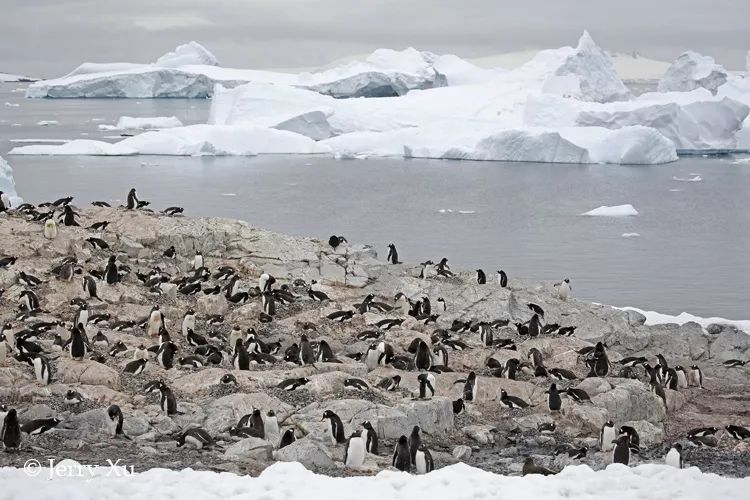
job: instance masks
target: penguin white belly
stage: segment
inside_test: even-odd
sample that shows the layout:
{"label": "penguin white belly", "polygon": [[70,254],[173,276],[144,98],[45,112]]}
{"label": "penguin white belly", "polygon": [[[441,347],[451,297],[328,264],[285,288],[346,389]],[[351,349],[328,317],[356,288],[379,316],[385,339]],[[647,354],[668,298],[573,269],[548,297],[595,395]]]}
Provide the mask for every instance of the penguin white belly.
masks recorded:
{"label": "penguin white belly", "polygon": [[478,390],[478,380],[475,380],[472,389],[472,397],[474,402],[478,401],[477,400]]}
{"label": "penguin white belly", "polygon": [[676,468],[680,468],[680,455],[678,451],[673,448],[666,454],[665,460],[665,464]]}
{"label": "penguin white belly", "polygon": [[558,287],[558,292],[560,300],[566,301],[569,297],[570,293],[570,288],[568,284],[564,282]]}
{"label": "penguin white belly", "polygon": [[422,450],[417,450],[415,457],[415,462],[416,470],[417,474],[427,474],[427,464],[425,454]]}
{"label": "penguin white belly", "polygon": [[116,436],[116,434],[118,423],[117,419],[113,420],[108,417],[107,418],[106,427],[110,436]]}
{"label": "penguin white belly", "polygon": [[0,341],[0,366],[4,366],[6,364],[7,354],[7,345],[5,341]]}
{"label": "penguin white belly", "polygon": [[194,436],[189,435],[185,437],[185,442],[190,444],[193,446],[198,450],[202,449],[203,447],[203,442]]}
{"label": "penguin white belly", "polygon": [[605,427],[602,434],[601,441],[601,451],[608,451],[613,450],[614,446],[612,442],[616,437],[614,427]]}
{"label": "penguin white belly", "polygon": [[161,318],[158,312],[153,312],[149,317],[147,333],[151,336],[155,336],[158,335],[161,325]]}
{"label": "penguin white belly", "polygon": [[365,363],[369,371],[370,370],[374,370],[378,365],[380,353],[378,349],[371,349],[367,351]]}
{"label": "penguin white belly", "polygon": [[47,368],[40,358],[35,358],[33,364],[34,364],[34,368],[36,380],[45,384],[47,383]]}
{"label": "penguin white belly", "polygon": [[275,418],[266,418],[264,421],[264,431],[265,439],[271,443],[274,447],[278,447],[281,437],[277,419]]}
{"label": "penguin white belly", "polygon": [[364,464],[365,456],[365,441],[360,437],[356,438],[350,439],[345,465],[349,467],[360,467]]}
{"label": "penguin white belly", "polygon": [[688,383],[687,378],[684,371],[677,371],[677,377],[678,387],[681,388],[688,388]]}
{"label": "penguin white belly", "polygon": [[58,232],[57,227],[55,221],[49,220],[45,223],[44,230],[44,237],[47,239],[56,239]]}
{"label": "penguin white belly", "polygon": [[187,336],[188,330],[189,329],[195,331],[195,317],[193,316],[187,316],[183,321],[182,328],[182,332],[184,336]]}

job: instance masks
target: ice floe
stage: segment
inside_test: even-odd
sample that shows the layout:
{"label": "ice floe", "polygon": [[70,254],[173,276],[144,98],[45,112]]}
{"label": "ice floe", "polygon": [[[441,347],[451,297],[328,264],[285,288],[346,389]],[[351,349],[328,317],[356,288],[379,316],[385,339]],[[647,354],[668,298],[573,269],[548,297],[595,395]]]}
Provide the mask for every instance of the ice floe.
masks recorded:
{"label": "ice floe", "polygon": [[614,217],[625,217],[638,215],[637,210],[630,204],[624,204],[626,205],[610,206],[602,206],[584,213],[580,215],[589,216]]}

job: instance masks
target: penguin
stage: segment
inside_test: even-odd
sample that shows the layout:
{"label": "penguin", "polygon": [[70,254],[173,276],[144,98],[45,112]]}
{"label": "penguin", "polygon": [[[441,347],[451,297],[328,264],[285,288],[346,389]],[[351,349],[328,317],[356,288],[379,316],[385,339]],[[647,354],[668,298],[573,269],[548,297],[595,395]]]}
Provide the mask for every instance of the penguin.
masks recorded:
{"label": "penguin", "polygon": [[703,375],[701,369],[696,365],[692,365],[689,374],[688,381],[690,386],[695,386],[703,389]]}
{"label": "penguin", "polygon": [[426,474],[434,470],[434,464],[433,459],[429,450],[426,447],[422,446],[416,451],[414,463],[415,469],[417,474]]}
{"label": "penguin", "polygon": [[50,218],[45,221],[43,230],[44,238],[51,240],[57,238],[58,232],[57,224],[53,218]]}
{"label": "penguin", "polygon": [[232,363],[235,369],[240,370],[250,370],[250,357],[247,351],[241,338],[238,338],[235,343],[234,355]]}
{"label": "penguin", "polygon": [[264,292],[261,296],[263,312],[270,316],[274,316],[276,311],[275,302],[272,294],[268,292]]}
{"label": "penguin", "polygon": [[378,436],[376,431],[372,425],[371,422],[366,420],[362,422],[363,430],[363,437],[365,441],[365,448],[367,452],[377,456],[378,452]]}
{"label": "penguin", "polygon": [[477,284],[481,285],[486,284],[486,276],[483,270],[481,269],[477,269],[476,272],[476,278]]}
{"label": "penguin", "polygon": [[631,452],[630,447],[630,438],[628,434],[623,434],[615,440],[613,442],[614,445],[612,463],[619,463],[625,465],[629,465]]}
{"label": "penguin", "polygon": [[135,188],[131,188],[129,192],[127,198],[127,209],[131,210],[139,208],[138,207],[140,202],[139,202]]}
{"label": "penguin", "polygon": [[280,430],[277,417],[273,410],[268,410],[267,414],[263,419],[263,427],[265,439],[272,443],[274,447],[278,447],[281,437]]}
{"label": "penguin", "polygon": [[89,275],[83,277],[83,289],[84,293],[86,293],[89,298],[94,298],[98,299],[96,283],[93,277]]}
{"label": "penguin", "polygon": [[344,243],[348,243],[345,237],[341,236],[332,235],[329,239],[328,242],[331,247],[334,251],[336,251],[338,246]]}
{"label": "penguin", "polygon": [[83,402],[85,399],[80,393],[71,389],[67,391],[63,401],[67,405],[77,405]]}
{"label": "penguin", "polygon": [[33,364],[36,380],[40,383],[44,385],[49,385],[52,379],[51,370],[49,362],[43,355],[39,354],[33,358]]}
{"label": "penguin", "polygon": [[0,213],[9,210],[11,207],[12,209],[11,204],[9,196],[4,192],[0,189]]}
{"label": "penguin", "polygon": [[220,380],[220,384],[225,385],[233,385],[237,386],[238,382],[235,376],[231,374],[227,373],[222,376]]}
{"label": "penguin", "polygon": [[128,362],[125,366],[123,370],[124,373],[129,373],[135,375],[137,375],[143,372],[147,363],[147,359],[135,359],[135,360]]}
{"label": "penguin", "polygon": [[396,390],[399,386],[401,379],[401,375],[396,375],[389,378],[385,378],[379,381],[376,386],[377,387],[384,390],[388,392]]}
{"label": "penguin", "polygon": [[10,409],[5,416],[0,434],[4,447],[6,451],[17,451],[21,444],[22,437],[17,415],[16,409]]}
{"label": "penguin", "polygon": [[[149,352],[142,344],[138,344],[140,345],[134,349],[133,354],[133,359],[136,360],[148,360],[149,358]],[[124,348],[124,343],[123,346]]]}
{"label": "penguin", "polygon": [[88,324],[89,315],[88,306],[85,302],[80,307],[76,313],[74,321],[74,325],[81,325],[85,328]]}
{"label": "penguin", "polygon": [[747,362],[742,360],[734,359],[730,359],[725,361],[721,364],[725,367],[730,368],[745,366]]}
{"label": "penguin", "polygon": [[262,292],[270,292],[272,289],[272,285],[277,281],[274,277],[266,273],[262,273],[258,280],[258,286]]}
{"label": "penguin", "polygon": [[619,436],[628,435],[630,449],[633,454],[640,454],[640,446],[639,448],[640,441],[639,436],[636,429],[630,426],[621,426],[619,432]]}
{"label": "penguin", "polygon": [[432,353],[432,363],[434,367],[443,367],[448,368],[448,363],[449,357],[448,352],[443,345],[438,345],[433,348]]}
{"label": "penguin", "polygon": [[78,322],[78,325],[73,327],[71,331],[70,344],[70,355],[72,359],[81,361],[85,357],[88,352],[88,347],[83,329],[83,323]]}
{"label": "penguin", "polygon": [[513,409],[521,409],[526,408],[530,406],[527,402],[517,397],[513,396],[509,396],[505,390],[501,388],[501,394],[500,403],[508,408]]}
{"label": "penguin", "polygon": [[351,434],[346,443],[344,462],[345,466],[350,467],[361,467],[364,463],[366,452],[366,444],[361,431],[356,431]]}
{"label": "penguin", "polygon": [[676,382],[677,388],[681,389],[685,389],[689,387],[687,373],[682,365],[677,365],[673,368],[676,375]]}
{"label": "penguin", "polygon": [[415,463],[416,456],[418,449],[422,446],[421,435],[421,429],[417,424],[413,428],[408,440],[411,462],[413,466]]}
{"label": "penguin", "polygon": [[316,359],[315,354],[306,334],[302,334],[300,338],[299,351],[299,358],[298,363],[303,366],[308,365],[314,365]]}
{"label": "penguin", "polygon": [[369,387],[365,381],[361,379],[355,378],[348,378],[344,380],[344,388],[350,388],[361,391],[369,390]]}
{"label": "penguin", "polygon": [[612,450],[613,448],[612,444],[617,437],[614,424],[610,419],[602,426],[600,433],[599,443],[601,451],[606,452]]}
{"label": "penguin", "polygon": [[460,398],[452,402],[453,411],[454,415],[456,415],[461,414],[464,410],[465,412],[465,407],[464,400]]}
{"label": "penguin", "polygon": [[193,427],[180,434],[177,440],[177,447],[181,447],[187,444],[189,444],[198,450],[205,448],[209,448],[215,445],[214,440],[206,430],[200,427]]}
{"label": "penguin", "polygon": [[32,291],[28,290],[25,290],[20,293],[19,302],[24,306],[26,311],[34,311],[39,309],[39,300],[36,294]]}
{"label": "penguin", "polygon": [[522,476],[534,474],[544,475],[544,476],[557,474],[555,472],[544,467],[536,465],[531,457],[525,459],[522,469]]}
{"label": "penguin", "polygon": [[534,303],[528,303],[527,306],[531,311],[539,316],[539,317],[544,318],[544,312],[543,308],[538,305]]}
{"label": "penguin", "polygon": [[682,445],[679,443],[674,443],[668,452],[665,457],[665,464],[676,468],[680,469],[684,468],[684,463],[682,451]]}
{"label": "penguin", "polygon": [[430,394],[429,400],[435,395],[435,377],[430,373],[423,373],[418,376],[419,388],[419,399],[428,399],[426,393],[429,388]]}
{"label": "penguin", "polygon": [[286,379],[281,382],[277,385],[277,388],[284,390],[290,391],[295,390],[303,386],[309,382],[309,378],[296,378]]}
{"label": "penguin", "polygon": [[189,308],[183,317],[182,326],[182,332],[183,336],[187,337],[188,330],[195,330],[196,312],[191,308]]}
{"label": "penguin", "polygon": [[414,359],[415,369],[422,371],[426,371],[432,369],[432,355],[428,346],[425,342],[420,340],[417,349]]}
{"label": "penguin", "polygon": [[283,435],[279,444],[279,450],[291,444],[296,441],[296,438],[293,427],[289,429],[287,429]]}
{"label": "penguin", "polygon": [[160,397],[160,406],[163,412],[168,416],[174,415],[178,413],[177,408],[177,404],[176,399],[172,390],[163,383],[159,385]]}
{"label": "penguin", "polygon": [[47,418],[43,419],[38,419],[27,422],[21,426],[21,432],[31,435],[39,435],[52,429],[56,427],[61,421],[60,419],[56,418]]}
{"label": "penguin", "polygon": [[330,299],[328,295],[321,291],[311,289],[310,287],[307,291],[308,296],[314,301],[317,302],[329,301]]}
{"label": "penguin", "polygon": [[157,336],[162,328],[165,326],[163,313],[160,310],[160,305],[154,305],[149,315],[147,325],[147,335],[152,336]]}
{"label": "penguin", "polygon": [[327,341],[321,340],[318,347],[317,361],[322,362],[338,362],[337,358],[335,357],[331,348]]}
{"label": "penguin", "polygon": [[741,440],[750,440],[750,428],[736,425],[727,425],[725,428],[728,434],[730,434],[734,439]]}
{"label": "penguin", "polygon": [[5,334],[0,332],[0,366],[4,366],[6,364],[7,354],[8,349],[7,340]]}
{"label": "penguin", "polygon": [[322,420],[329,419],[329,435],[332,445],[343,443],[346,441],[343,424],[339,416],[331,410],[326,410],[323,414]]}
{"label": "penguin", "polygon": [[550,434],[555,432],[556,427],[556,423],[554,422],[539,422],[537,425],[537,430],[542,434]]}
{"label": "penguin", "polygon": [[116,261],[116,257],[117,256],[113,255],[109,257],[107,265],[104,272],[104,280],[107,284],[112,285],[118,283],[120,279],[118,268]]}
{"label": "penguin", "polygon": [[75,219],[78,215],[69,205],[65,205],[62,216],[63,220],[63,226],[81,226]]}
{"label": "penguin", "polygon": [[122,411],[118,405],[111,405],[107,411],[107,415],[108,419],[106,423],[109,433],[112,437],[125,436],[123,430],[123,423],[124,419]]}
{"label": "penguin", "polygon": [[570,296],[571,289],[570,284],[570,278],[566,278],[561,282],[556,284],[557,290],[557,295],[562,301],[566,301]]}
{"label": "penguin", "polygon": [[475,372],[471,371],[468,375],[464,385],[463,394],[463,401],[469,401],[476,402],[478,388],[477,385],[477,377]]}
{"label": "penguin", "polygon": [[201,251],[196,251],[193,262],[193,268],[194,270],[198,270],[204,267],[204,259],[203,255]]}
{"label": "penguin", "polygon": [[166,370],[173,368],[174,364],[174,355],[177,349],[176,345],[171,342],[163,342],[159,347],[156,355],[159,365]]}
{"label": "penguin", "polygon": [[405,472],[411,472],[411,465],[412,463],[408,441],[406,435],[401,435],[394,450],[392,461],[392,466],[396,467],[399,470]]}
{"label": "penguin", "polygon": [[588,393],[582,389],[572,388],[568,388],[566,391],[567,395],[576,402],[581,403],[588,401],[590,401],[590,397]]}
{"label": "penguin", "polygon": [[390,243],[388,246],[389,251],[388,249],[387,262],[396,265],[394,264],[398,264],[402,263],[398,260],[398,253],[394,243]]}
{"label": "penguin", "polygon": [[502,270],[498,270],[497,272],[498,278],[498,284],[503,288],[507,287],[508,283],[508,278],[506,273]]}
{"label": "penguin", "polygon": [[557,385],[553,383],[545,393],[547,394],[547,398],[548,408],[550,412],[558,412],[561,410],[562,402],[561,398],[557,389]]}
{"label": "penguin", "polygon": [[528,326],[528,332],[529,336],[534,337],[539,336],[541,328],[540,322],[539,315],[535,313],[530,320]]}

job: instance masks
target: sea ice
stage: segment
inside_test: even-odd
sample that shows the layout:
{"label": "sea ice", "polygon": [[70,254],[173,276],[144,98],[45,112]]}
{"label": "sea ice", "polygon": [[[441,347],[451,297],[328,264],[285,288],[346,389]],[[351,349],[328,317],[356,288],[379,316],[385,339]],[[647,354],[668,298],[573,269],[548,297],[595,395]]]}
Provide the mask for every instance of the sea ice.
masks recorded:
{"label": "sea ice", "polygon": [[693,176],[695,177],[684,178],[673,176],[673,180],[675,181],[690,182],[701,182],[702,180],[701,176],[697,175]]}
{"label": "sea ice", "polygon": [[610,206],[602,206],[582,214],[581,215],[589,216],[620,217],[635,216],[639,214],[631,204],[624,204],[626,205]]}

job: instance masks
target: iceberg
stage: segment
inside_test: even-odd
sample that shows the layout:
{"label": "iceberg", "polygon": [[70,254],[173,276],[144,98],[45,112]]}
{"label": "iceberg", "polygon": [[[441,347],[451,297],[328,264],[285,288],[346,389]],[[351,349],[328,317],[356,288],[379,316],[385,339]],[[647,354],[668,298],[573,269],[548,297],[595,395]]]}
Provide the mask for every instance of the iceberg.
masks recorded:
{"label": "iceberg", "polygon": [[610,206],[602,206],[582,214],[580,215],[589,216],[612,217],[625,217],[638,215],[637,210],[630,204],[624,204],[626,205]]}
{"label": "iceberg", "polygon": [[113,126],[109,125],[101,124],[97,127],[101,130],[148,130],[170,128],[183,126],[182,122],[175,116],[167,117],[135,117],[123,116],[118,119],[117,124]]}
{"label": "iceberg", "polygon": [[658,84],[658,92],[681,91],[688,91],[703,87],[715,95],[719,87],[727,81],[727,70],[715,63],[714,58],[691,51],[687,51],[682,54],[674,61]]}
{"label": "iceberg", "polygon": [[378,49],[363,62],[351,62],[344,65],[317,72],[295,74],[269,71],[222,68],[213,54],[196,42],[190,42],[161,57],[153,64],[115,63],[85,63],[64,77],[36,82],[27,89],[27,98],[176,98],[209,98],[217,82],[229,88],[248,82],[274,83],[304,88],[337,98],[399,96],[413,90],[447,85],[445,77],[436,71],[426,59],[427,55],[411,48],[401,51]]}
{"label": "iceberg", "polygon": [[18,206],[24,201],[17,195],[15,185],[12,168],[4,158],[0,156],[0,191],[1,191],[8,195],[11,202],[12,207]]}
{"label": "iceberg", "polygon": [[25,76],[6,73],[0,72],[0,82],[33,82],[39,79],[35,78]]}

